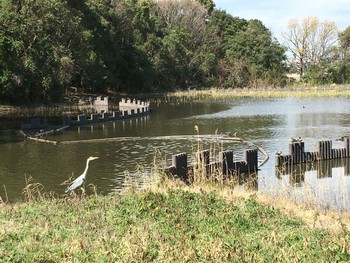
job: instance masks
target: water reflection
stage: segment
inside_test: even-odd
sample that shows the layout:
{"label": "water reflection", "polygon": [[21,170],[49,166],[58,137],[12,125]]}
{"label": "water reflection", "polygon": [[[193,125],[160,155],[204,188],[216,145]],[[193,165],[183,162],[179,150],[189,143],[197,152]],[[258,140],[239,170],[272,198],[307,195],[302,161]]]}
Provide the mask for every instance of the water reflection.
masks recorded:
{"label": "water reflection", "polygon": [[294,186],[300,187],[302,182],[303,182],[306,174],[311,171],[316,172],[318,179],[332,177],[333,171],[332,173],[333,168],[342,168],[343,172],[343,176],[350,176],[350,158],[340,158],[338,159],[327,160],[305,163],[294,165],[284,165],[276,168],[276,174],[275,172],[276,177],[280,179],[283,175],[288,175],[292,178],[291,181],[291,185]]}
{"label": "water reflection", "polygon": [[350,187],[350,158],[343,158],[341,159],[337,159],[320,161],[295,165],[287,165],[279,167],[276,167],[275,174],[282,184],[284,189],[293,188],[288,190],[295,200],[313,203],[318,205],[322,209],[336,209],[340,211],[350,212],[350,197],[349,193]]}

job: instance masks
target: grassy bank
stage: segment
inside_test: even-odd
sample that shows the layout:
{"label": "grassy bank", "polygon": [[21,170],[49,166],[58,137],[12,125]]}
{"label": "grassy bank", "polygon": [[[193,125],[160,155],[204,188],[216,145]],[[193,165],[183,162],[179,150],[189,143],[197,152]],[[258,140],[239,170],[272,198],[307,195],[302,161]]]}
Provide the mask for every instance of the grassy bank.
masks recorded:
{"label": "grassy bank", "polygon": [[168,94],[169,97],[175,96],[176,97],[185,97],[189,99],[212,99],[235,98],[245,98],[249,97],[256,98],[284,98],[288,97],[307,98],[320,98],[341,97],[346,98],[350,97],[350,91],[349,86],[341,85],[337,85],[333,85],[325,86],[291,86],[284,88],[279,88],[261,89],[257,88],[257,89],[252,88],[246,89],[214,89],[202,90],[180,91]]}
{"label": "grassy bank", "polygon": [[[279,208],[275,199],[269,200],[253,193],[233,192],[228,188],[212,187],[192,187],[169,184],[140,191],[136,190],[114,195],[81,197],[77,195],[71,195],[60,198],[43,198],[40,194],[40,200],[13,204],[0,204],[0,262],[7,262],[266,262],[276,261],[287,262],[321,262],[350,261],[350,237],[345,223],[336,215],[320,215],[317,211],[305,213],[305,221],[300,217],[302,209],[298,206],[299,216],[290,210],[286,210],[286,205],[281,200]],[[319,223],[322,216],[324,225],[337,225],[337,228],[324,228]]]}

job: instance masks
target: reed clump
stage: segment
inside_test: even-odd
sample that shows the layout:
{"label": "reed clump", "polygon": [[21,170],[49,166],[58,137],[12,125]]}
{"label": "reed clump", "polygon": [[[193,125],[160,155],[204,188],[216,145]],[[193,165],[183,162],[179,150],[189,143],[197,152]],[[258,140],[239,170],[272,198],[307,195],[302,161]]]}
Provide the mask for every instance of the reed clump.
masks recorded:
{"label": "reed clump", "polygon": [[293,86],[286,88],[248,88],[226,89],[213,88],[204,90],[179,91],[167,94],[167,97],[175,97],[182,98],[186,100],[219,99],[240,98],[284,98],[288,97],[305,98],[318,98],[341,97],[346,98],[350,97],[350,90],[348,86],[338,85],[330,85],[328,86]]}

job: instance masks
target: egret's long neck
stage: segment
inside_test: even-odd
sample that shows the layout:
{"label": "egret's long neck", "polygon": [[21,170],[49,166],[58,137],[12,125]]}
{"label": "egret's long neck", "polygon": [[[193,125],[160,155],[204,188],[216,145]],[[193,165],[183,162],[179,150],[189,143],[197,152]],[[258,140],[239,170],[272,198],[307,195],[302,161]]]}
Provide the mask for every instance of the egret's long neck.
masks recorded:
{"label": "egret's long neck", "polygon": [[84,172],[85,176],[88,170],[89,166],[89,164],[90,160],[87,160],[86,165]]}

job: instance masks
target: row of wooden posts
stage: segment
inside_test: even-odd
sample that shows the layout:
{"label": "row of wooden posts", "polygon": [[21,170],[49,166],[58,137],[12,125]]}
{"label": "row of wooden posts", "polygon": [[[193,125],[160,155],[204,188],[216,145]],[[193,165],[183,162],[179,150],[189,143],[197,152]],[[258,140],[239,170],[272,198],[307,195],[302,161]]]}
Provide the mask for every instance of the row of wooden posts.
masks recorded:
{"label": "row of wooden posts", "polygon": [[214,172],[212,171],[219,171],[224,176],[230,176],[249,172],[254,173],[258,171],[258,152],[255,148],[254,150],[247,150],[244,152],[244,156],[243,160],[239,161],[234,161],[233,155],[233,151],[223,151],[219,153],[219,161],[210,162],[210,150],[201,151],[196,153],[194,162],[191,164],[188,163],[188,157],[187,153],[181,153],[172,155],[172,165],[166,168],[165,171],[168,175],[175,176],[186,182],[190,182],[190,174],[193,174],[194,169],[205,168],[200,172],[205,172],[208,176]]}
{"label": "row of wooden posts", "polygon": [[289,154],[285,155],[280,154],[276,155],[275,164],[277,166],[281,166],[287,164],[297,164],[309,162],[313,162],[319,160],[327,160],[350,157],[350,136],[343,136],[342,139],[344,142],[344,148],[336,149],[332,149],[332,141],[330,140],[325,141],[321,141],[317,143],[317,151],[311,152],[305,152],[305,146],[304,142],[294,142],[289,145]]}

